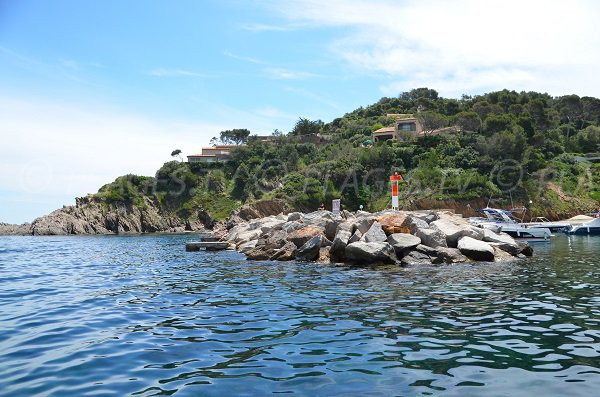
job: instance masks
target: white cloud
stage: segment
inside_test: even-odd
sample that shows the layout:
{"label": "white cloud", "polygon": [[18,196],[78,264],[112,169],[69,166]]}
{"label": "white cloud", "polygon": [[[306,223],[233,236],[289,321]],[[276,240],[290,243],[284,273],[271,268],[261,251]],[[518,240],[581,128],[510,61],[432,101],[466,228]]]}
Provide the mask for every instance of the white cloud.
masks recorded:
{"label": "white cloud", "polygon": [[[80,196],[97,191],[99,187],[124,174],[154,175],[155,171],[165,162],[174,159],[169,155],[173,149],[181,149],[185,155],[197,152],[214,135],[227,128],[221,124],[186,122],[177,122],[126,115],[111,111],[88,109],[70,104],[61,104],[49,101],[29,98],[20,99],[0,97],[0,134],[3,142],[0,148],[0,187],[30,200],[38,200],[43,197],[53,200],[53,196]],[[59,208],[65,202],[54,202],[52,207]]]}
{"label": "white cloud", "polygon": [[329,43],[329,51],[358,71],[384,77],[388,82],[381,87],[387,94],[401,87],[408,89],[423,85],[438,89],[444,95],[457,96],[463,93],[480,92],[491,89],[533,89],[558,95],[574,92],[583,95],[600,96],[600,81],[596,77],[596,71],[600,66],[600,35],[596,34],[600,3],[589,1],[520,1],[486,2],[471,0],[451,2],[443,1],[386,1],[332,0],[325,2],[314,0],[292,2],[273,2],[269,4],[289,21],[312,27],[346,28],[336,32],[338,38]]}
{"label": "white cloud", "polygon": [[229,51],[223,51],[223,54],[228,57],[234,59],[246,62],[257,64],[265,64],[265,62],[253,57],[246,56],[235,54]]}

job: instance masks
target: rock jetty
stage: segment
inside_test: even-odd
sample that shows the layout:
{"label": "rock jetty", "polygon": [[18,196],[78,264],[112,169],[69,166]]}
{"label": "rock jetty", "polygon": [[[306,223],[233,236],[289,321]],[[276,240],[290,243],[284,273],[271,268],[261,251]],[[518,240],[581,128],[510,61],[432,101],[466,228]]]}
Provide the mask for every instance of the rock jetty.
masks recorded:
{"label": "rock jetty", "polygon": [[386,211],[375,213],[362,212],[352,213],[343,211],[341,216],[334,216],[330,211],[317,211],[305,214],[297,212],[276,215],[240,222],[230,228],[224,238],[233,247],[251,260],[274,260],[283,261],[296,260],[315,261],[323,263],[346,263],[358,265],[387,264],[398,264],[402,265],[454,263],[473,261],[506,261],[533,255],[531,248],[527,243],[517,242],[510,236],[470,225],[467,220],[448,211]]}

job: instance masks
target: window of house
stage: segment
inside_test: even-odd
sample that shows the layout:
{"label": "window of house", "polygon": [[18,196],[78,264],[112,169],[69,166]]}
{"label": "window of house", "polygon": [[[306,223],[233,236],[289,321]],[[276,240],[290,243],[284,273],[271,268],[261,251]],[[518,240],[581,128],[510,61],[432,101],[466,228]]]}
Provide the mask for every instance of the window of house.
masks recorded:
{"label": "window of house", "polygon": [[414,123],[399,123],[398,126],[398,130],[405,131],[416,131],[416,124]]}

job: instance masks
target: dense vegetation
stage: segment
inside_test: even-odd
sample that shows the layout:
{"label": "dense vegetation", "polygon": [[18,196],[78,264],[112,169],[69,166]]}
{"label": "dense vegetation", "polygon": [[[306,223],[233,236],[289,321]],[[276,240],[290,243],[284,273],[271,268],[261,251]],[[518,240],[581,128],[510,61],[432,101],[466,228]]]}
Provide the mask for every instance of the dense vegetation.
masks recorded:
{"label": "dense vegetation", "polygon": [[[570,95],[559,97],[533,92],[498,91],[475,97],[464,96],[460,99],[441,98],[434,89],[420,88],[402,94],[395,98],[383,98],[375,104],[354,111],[327,123],[300,118],[293,130],[286,134],[277,131],[271,141],[255,140],[245,128],[221,133],[221,142],[247,143],[233,150],[229,161],[212,164],[191,164],[175,161],[168,162],[151,178],[128,175],[100,189],[98,196],[107,203],[125,202],[134,205],[144,205],[144,196],[185,218],[202,209],[218,219],[224,218],[241,203],[268,198],[284,199],[299,209],[312,209],[335,198],[341,198],[344,207],[354,210],[361,204],[373,211],[388,206],[388,175],[397,170],[405,176],[401,197],[404,206],[423,198],[465,201],[479,198],[512,199],[521,203],[529,203],[541,215],[551,207],[558,212],[594,208],[600,199],[600,168],[593,158],[600,149],[600,99]],[[372,144],[370,137],[373,130],[393,124],[390,113],[411,113],[417,115],[427,131],[454,125],[458,131],[441,135],[428,134],[403,141],[390,141]]]}

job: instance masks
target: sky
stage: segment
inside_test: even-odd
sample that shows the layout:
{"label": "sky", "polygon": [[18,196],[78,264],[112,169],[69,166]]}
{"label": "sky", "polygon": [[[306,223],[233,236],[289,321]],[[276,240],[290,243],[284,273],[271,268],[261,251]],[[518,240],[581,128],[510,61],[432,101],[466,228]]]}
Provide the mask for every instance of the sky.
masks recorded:
{"label": "sky", "polygon": [[574,94],[600,97],[600,36],[597,26],[600,15],[600,1],[468,1],[308,0],[288,1],[196,0],[160,1],[0,0],[0,222],[25,223],[64,205],[74,204],[74,197],[96,192],[101,186],[124,174],[153,175],[176,148],[186,155],[196,153],[223,129],[247,128],[254,134],[270,134],[276,129],[287,133],[300,117],[328,121],[387,96],[394,96],[417,87],[435,88],[442,96],[452,98],[504,89],[546,92],[555,96]]}

